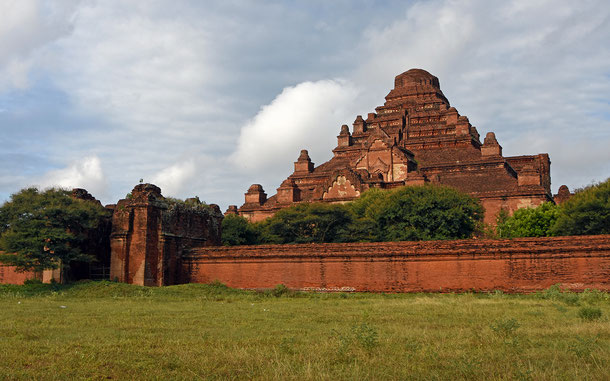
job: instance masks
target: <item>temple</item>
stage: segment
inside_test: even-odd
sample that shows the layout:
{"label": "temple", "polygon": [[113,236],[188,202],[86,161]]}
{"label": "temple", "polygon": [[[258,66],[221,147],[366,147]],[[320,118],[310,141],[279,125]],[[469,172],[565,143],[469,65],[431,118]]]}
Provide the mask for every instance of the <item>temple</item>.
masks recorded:
{"label": "temple", "polygon": [[252,221],[258,221],[271,216],[280,209],[301,202],[346,202],[354,199],[371,187],[389,189],[407,185],[433,183],[451,186],[479,198],[485,210],[485,222],[493,224],[501,208],[512,214],[517,209],[537,205],[554,199],[550,189],[550,159],[547,153],[508,157],[502,156],[502,148],[493,132],[488,132],[482,142],[476,128],[451,105],[441,90],[438,78],[421,69],[412,69],[395,77],[394,87],[385,98],[385,103],[365,118],[357,116],[351,129],[346,125],[341,126],[332,159],[316,167],[304,149],[294,164],[294,172],[282,182],[275,195],[268,197],[260,184],[253,184],[245,195],[245,202],[239,209],[232,205],[226,213],[240,214]]}

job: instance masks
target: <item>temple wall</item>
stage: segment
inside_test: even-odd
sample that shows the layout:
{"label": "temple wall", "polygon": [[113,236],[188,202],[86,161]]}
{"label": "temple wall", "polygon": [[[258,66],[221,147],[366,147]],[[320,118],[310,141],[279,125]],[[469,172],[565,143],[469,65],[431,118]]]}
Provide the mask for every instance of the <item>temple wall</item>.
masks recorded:
{"label": "temple wall", "polygon": [[395,292],[452,292],[501,290],[507,292],[530,292],[544,289],[558,283],[571,290],[597,289],[610,291],[610,235],[598,236],[527,238],[508,240],[476,240],[332,244],[239,246],[233,247],[211,247],[195,249],[183,260],[181,282],[208,283],[217,280],[235,288],[254,289],[272,288],[279,284],[298,290]]}

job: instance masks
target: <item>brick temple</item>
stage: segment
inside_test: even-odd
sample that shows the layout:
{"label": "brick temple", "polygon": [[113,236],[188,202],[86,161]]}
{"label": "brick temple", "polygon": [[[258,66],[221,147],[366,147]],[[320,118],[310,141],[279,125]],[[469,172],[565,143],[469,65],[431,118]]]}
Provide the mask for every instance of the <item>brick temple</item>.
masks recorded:
{"label": "brick temple", "polygon": [[489,131],[482,142],[476,128],[451,105],[441,90],[438,78],[421,69],[411,69],[395,77],[394,87],[385,98],[385,103],[365,118],[357,116],[351,129],[346,125],[341,126],[332,159],[318,166],[313,164],[306,150],[302,150],[294,166],[294,172],[282,182],[275,195],[268,197],[260,184],[253,184],[245,195],[245,202],[239,209],[232,205],[226,213],[236,213],[256,222],[271,216],[280,209],[301,202],[345,202],[355,199],[371,187],[390,189],[402,186],[432,183],[451,186],[478,198],[485,209],[485,222],[493,224],[499,211],[503,209],[511,213],[520,208],[538,205],[554,199],[550,189],[550,159],[547,153],[505,157],[494,133]]}

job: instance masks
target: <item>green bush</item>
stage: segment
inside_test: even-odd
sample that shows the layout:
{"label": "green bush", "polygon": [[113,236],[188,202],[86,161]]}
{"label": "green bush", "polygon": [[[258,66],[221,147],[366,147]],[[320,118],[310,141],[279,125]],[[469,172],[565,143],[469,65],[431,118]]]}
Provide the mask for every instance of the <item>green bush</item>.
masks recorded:
{"label": "green bush", "polygon": [[470,238],[483,216],[483,208],[477,200],[450,187],[433,185],[407,186],[391,191],[381,205],[375,204],[381,209],[373,213],[379,234],[379,240],[384,241],[455,239]]}
{"label": "green bush", "polygon": [[600,308],[594,307],[590,307],[584,306],[586,307],[581,307],[578,312],[578,316],[583,320],[591,321],[600,319],[602,315],[602,312]]}
{"label": "green bush", "polygon": [[517,320],[513,318],[506,319],[500,319],[496,320],[490,324],[490,328],[498,335],[502,337],[507,338],[513,335],[520,326]]}
{"label": "green bush", "polygon": [[576,192],[574,196],[564,203],[560,205],[560,212],[557,220],[551,229],[552,234],[557,235],[585,235],[610,234],[610,178],[604,182],[592,185]]}
{"label": "green bush", "polygon": [[349,242],[397,241],[414,240],[456,239],[470,238],[482,219],[483,209],[477,200],[450,187],[431,185],[424,186],[408,186],[390,190],[370,189],[359,198],[347,204],[303,203],[279,210],[274,216],[253,225],[239,216],[227,216],[223,222],[223,244],[230,245],[261,243],[277,244],[300,243]]}
{"label": "green bush", "polygon": [[259,241],[259,236],[255,226],[247,221],[244,217],[233,215],[226,215],[222,222],[222,244],[227,246],[240,245],[248,245],[255,244]]}
{"label": "green bush", "polygon": [[506,213],[500,213],[498,216],[497,232],[499,236],[503,238],[526,237],[542,237],[552,235],[551,229],[557,220],[559,215],[559,207],[550,202],[546,202],[535,208],[524,208],[516,210],[512,216],[508,217]]}
{"label": "green bush", "polygon": [[341,242],[349,241],[348,227],[352,224],[353,220],[352,214],[344,205],[338,204],[314,203],[302,203],[279,211],[273,216],[255,225],[259,231],[260,243],[308,243]]}

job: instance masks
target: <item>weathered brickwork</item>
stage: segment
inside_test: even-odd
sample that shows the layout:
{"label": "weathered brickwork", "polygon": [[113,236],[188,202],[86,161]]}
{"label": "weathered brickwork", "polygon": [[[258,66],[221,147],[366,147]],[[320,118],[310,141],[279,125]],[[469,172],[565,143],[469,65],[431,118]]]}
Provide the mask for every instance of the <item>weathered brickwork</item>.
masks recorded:
{"label": "weathered brickwork", "polygon": [[527,238],[508,240],[469,240],[447,241],[369,243],[243,246],[231,247],[209,247],[192,250],[183,260],[181,282],[207,283],[218,280],[232,287],[251,289],[271,288],[281,283],[292,289],[344,291],[403,292],[445,292],[502,290],[506,292],[528,292],[544,289],[560,282],[566,289],[579,290],[590,288],[610,291],[610,235],[595,236],[539,238]]}
{"label": "weathered brickwork", "polygon": [[177,275],[180,271],[180,261],[182,252],[186,249],[220,244],[222,214],[217,205],[202,205],[195,199],[187,200],[187,203],[177,203],[169,201],[162,196],[159,188],[151,184],[139,184],[132,190],[130,198],[120,200],[114,208],[111,239],[111,264],[110,277],[119,281],[138,285],[157,286],[173,284],[177,283]]}
{"label": "weathered brickwork", "polygon": [[6,265],[0,264],[0,284],[23,284],[27,280],[35,279],[47,283],[54,281],[60,283],[63,281],[61,269],[50,269],[39,272],[29,271],[22,272],[17,270],[15,266]]}
{"label": "weathered brickwork", "polygon": [[519,208],[538,205],[553,198],[550,188],[550,160],[548,154],[502,157],[502,148],[493,132],[489,132],[482,143],[476,127],[472,126],[466,116],[461,116],[441,92],[439,79],[422,69],[413,69],[396,76],[394,87],[385,98],[386,102],[365,118],[357,115],[351,131],[347,125],[341,126],[333,158],[317,167],[313,164],[306,150],[302,150],[294,166],[294,172],[277,188],[277,195],[268,196],[260,185],[254,184],[245,195],[245,202],[237,211],[234,205],[226,213],[231,214],[237,213],[255,222],[271,216],[280,209],[301,202],[342,202],[354,199],[371,187],[388,189],[406,185],[433,183],[449,185],[479,198],[486,211],[485,222],[495,224],[497,214],[502,208],[511,213]]}
{"label": "weathered brickwork", "polygon": [[0,264],[0,284],[23,284],[25,280],[32,279],[38,279],[37,274],[33,272],[18,272],[14,266],[9,266]]}

